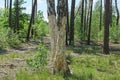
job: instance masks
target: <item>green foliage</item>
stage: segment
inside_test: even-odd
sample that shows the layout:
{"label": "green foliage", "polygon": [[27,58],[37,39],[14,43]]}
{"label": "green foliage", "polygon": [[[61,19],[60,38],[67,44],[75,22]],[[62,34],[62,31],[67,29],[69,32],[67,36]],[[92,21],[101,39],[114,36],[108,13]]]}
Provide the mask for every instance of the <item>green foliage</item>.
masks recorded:
{"label": "green foliage", "polygon": [[8,46],[7,39],[8,41],[8,29],[7,32],[5,28],[1,28],[0,31],[0,37],[1,35],[0,40],[0,48],[6,48],[4,47]]}
{"label": "green foliage", "polygon": [[36,31],[37,35],[36,33],[37,37],[37,38],[41,38],[47,34],[49,33],[49,28],[46,22],[45,21],[41,21],[38,26],[37,28],[36,26]]}
{"label": "green foliage", "polygon": [[120,76],[119,71],[120,67],[119,69],[119,63],[120,57],[118,56],[113,55],[105,56],[99,56],[93,55],[83,54],[85,55],[77,56],[78,57],[73,57],[72,62],[72,64],[70,65],[72,69],[74,75],[75,74],[77,77],[78,75],[78,80],[90,80],[88,79],[93,80],[119,80]]}
{"label": "green foliage", "polygon": [[0,48],[4,48],[9,47],[9,46],[14,47],[20,44],[21,42],[18,37],[18,35],[12,32],[11,29],[7,28],[0,28],[0,37],[1,35],[0,40]]}
{"label": "green foliage", "polygon": [[48,71],[42,72],[34,72],[34,73],[26,71],[26,70],[21,69],[21,70],[18,71],[16,75],[16,80],[65,80],[61,77],[63,76],[57,75],[51,75]]}
{"label": "green foliage", "polygon": [[38,40],[38,38],[42,40],[43,36],[47,35],[49,33],[49,29],[48,24],[47,22],[43,20],[43,12],[39,10],[37,13],[37,15],[35,19],[35,24],[32,26],[35,31],[35,36],[34,34],[35,38],[37,38]]}
{"label": "green foliage", "polygon": [[8,41],[7,39],[8,44],[12,47],[14,47],[18,46],[21,42],[19,38],[19,35],[15,33],[11,32],[8,34]]}
{"label": "green foliage", "polygon": [[28,58],[26,61],[29,66],[35,68],[42,70],[47,64],[47,50],[44,45],[40,44],[37,49],[38,49],[39,52],[32,58]]}
{"label": "green foliage", "polygon": [[[23,14],[23,10],[27,9],[21,5],[25,4],[23,3],[27,3],[23,0],[19,0],[18,3],[18,7],[19,13],[18,18],[19,16],[19,25],[18,30],[20,30],[24,29],[25,20],[26,21],[28,21],[28,14],[24,13]],[[17,26],[15,25],[16,15],[16,1],[14,1],[14,4],[12,10],[12,26],[14,30],[14,26]]]}
{"label": "green foliage", "polygon": [[120,27],[116,26],[115,27],[111,27],[110,30],[110,37],[111,41],[116,42],[120,41],[120,36],[119,38],[120,34]]}

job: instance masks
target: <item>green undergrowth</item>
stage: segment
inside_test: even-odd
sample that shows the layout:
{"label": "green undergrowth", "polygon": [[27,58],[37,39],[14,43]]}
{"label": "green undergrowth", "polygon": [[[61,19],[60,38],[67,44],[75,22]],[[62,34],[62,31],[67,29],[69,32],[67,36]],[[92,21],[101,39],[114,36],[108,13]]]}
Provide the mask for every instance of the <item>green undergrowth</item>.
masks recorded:
{"label": "green undergrowth", "polygon": [[25,59],[29,57],[34,55],[34,53],[33,52],[29,52],[29,54],[27,53],[7,53],[5,54],[1,53],[0,56],[0,60],[1,62],[4,61],[2,62],[13,60],[15,58],[21,58]]}
{"label": "green undergrowth", "polygon": [[[63,75],[58,74],[54,75],[50,74],[46,68],[41,68],[43,69],[42,72],[38,70],[36,71],[30,69],[32,68],[28,68],[28,70],[27,70],[23,68],[22,68],[18,70],[17,70],[15,78],[16,79],[11,79],[13,80],[120,80],[120,56],[114,55],[110,54],[112,55],[100,55],[88,54],[84,54],[71,56],[71,54],[68,55],[70,56],[66,59],[69,59],[71,61],[70,64],[71,75],[67,76],[68,77],[63,78]],[[10,55],[12,56],[8,55],[13,58],[16,57],[24,57],[24,54],[18,55],[20,54],[15,55],[15,54]],[[8,78],[7,78],[4,78],[4,80],[12,80]],[[27,55],[26,58],[28,57]]]}
{"label": "green undergrowth", "polygon": [[78,80],[119,80],[120,78],[120,56],[112,55],[103,56],[93,55],[83,54],[85,55],[82,55],[75,57],[72,58],[72,64],[70,65],[71,69],[72,70],[74,75],[78,76]]}

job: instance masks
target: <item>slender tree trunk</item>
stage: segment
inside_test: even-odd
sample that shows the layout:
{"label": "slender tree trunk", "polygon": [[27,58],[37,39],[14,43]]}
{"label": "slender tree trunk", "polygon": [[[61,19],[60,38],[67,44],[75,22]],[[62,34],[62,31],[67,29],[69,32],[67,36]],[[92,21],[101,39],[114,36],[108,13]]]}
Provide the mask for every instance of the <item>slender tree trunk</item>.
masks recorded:
{"label": "slender tree trunk", "polygon": [[86,34],[87,24],[86,26],[87,22],[87,0],[85,0],[85,9],[84,13],[85,11],[84,16],[84,40],[86,40]]}
{"label": "slender tree trunk", "polygon": [[12,30],[12,0],[10,0],[10,4],[9,13],[9,26]]}
{"label": "slender tree trunk", "polygon": [[18,2],[19,4],[18,0],[16,0],[16,9],[15,10],[16,14],[14,15],[16,15],[15,20],[15,25],[14,32],[17,33],[18,33],[19,25],[19,13]]}
{"label": "slender tree trunk", "polygon": [[68,1],[69,0],[66,0],[66,12],[67,18],[66,31],[66,46],[68,46],[69,33],[69,10],[68,6],[69,8]]}
{"label": "slender tree trunk", "polygon": [[35,13],[35,16],[37,16],[37,12],[38,8],[37,10],[38,5],[38,1],[36,1]]}
{"label": "slender tree trunk", "polygon": [[74,45],[74,23],[75,15],[74,17],[75,5],[75,0],[72,0],[71,11],[70,26],[70,38],[69,45]]}
{"label": "slender tree trunk", "polygon": [[109,32],[110,18],[110,0],[105,0],[104,4],[105,10],[104,23],[104,40],[103,53],[105,54],[109,54]]}
{"label": "slender tree trunk", "polygon": [[110,26],[112,26],[112,0],[110,0],[110,14],[109,12],[110,16]]}
{"label": "slender tree trunk", "polygon": [[90,0],[90,6],[91,4],[90,11],[90,19],[88,29],[88,34],[87,45],[90,45],[91,31],[91,26],[92,18],[92,14],[93,4],[93,0]]}
{"label": "slender tree trunk", "polygon": [[[37,15],[37,1],[36,1],[35,5],[36,3],[35,8],[34,16],[32,18],[33,21],[32,22],[33,26],[35,24],[35,20]],[[31,37],[35,36],[35,31],[34,27],[32,27],[31,32]],[[32,7],[33,9],[34,1],[34,0],[32,0]]]}
{"label": "slender tree trunk", "polygon": [[37,0],[34,0],[34,3],[32,9],[31,17],[30,22],[28,27],[27,38],[26,36],[26,41],[29,41],[31,28],[32,26],[33,19],[35,12],[35,8]]}
{"label": "slender tree trunk", "polygon": [[5,0],[4,5],[5,10],[6,8],[6,0]]}
{"label": "slender tree trunk", "polygon": [[79,12],[82,6],[82,1],[80,1],[79,4],[79,6],[77,10],[76,9],[75,19],[77,17],[78,13],[81,13]]}
{"label": "slender tree trunk", "polygon": [[87,15],[86,28],[87,32],[86,30],[86,34],[88,37],[88,33],[89,23],[90,12],[90,8],[91,4],[90,6],[90,1],[88,1],[88,6]]}
{"label": "slender tree trunk", "polygon": [[48,17],[50,29],[51,41],[51,53],[49,57],[50,57],[50,60],[49,65],[52,69],[51,72],[54,73],[58,73],[62,72],[66,74],[67,73],[69,73],[69,69],[65,58],[65,39],[66,29],[65,31],[67,19],[66,15],[67,17],[66,10],[66,0],[58,0],[57,13],[58,16],[56,20],[55,5],[55,1],[53,0],[47,0],[47,1]]}
{"label": "slender tree trunk", "polygon": [[[84,0],[82,0],[82,8],[81,17],[81,21],[80,30],[82,34],[83,32],[84,26],[83,28],[84,24],[83,26],[84,22]],[[85,35],[81,35],[83,36]],[[82,38],[83,41],[83,37]]]}
{"label": "slender tree trunk", "polygon": [[101,0],[100,5],[100,23],[99,28],[101,32],[102,26],[102,0]]}
{"label": "slender tree trunk", "polygon": [[119,23],[119,11],[117,3],[117,0],[115,0],[115,4],[117,15],[116,24],[118,27]]}
{"label": "slender tree trunk", "polygon": [[7,5],[6,7],[9,8],[9,0],[6,1]]}

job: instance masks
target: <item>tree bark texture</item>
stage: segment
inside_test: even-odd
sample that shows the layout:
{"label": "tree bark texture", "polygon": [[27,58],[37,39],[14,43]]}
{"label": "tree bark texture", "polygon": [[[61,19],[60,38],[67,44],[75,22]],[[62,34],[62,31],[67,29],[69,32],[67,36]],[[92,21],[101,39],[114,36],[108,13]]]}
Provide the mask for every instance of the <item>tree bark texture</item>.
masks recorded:
{"label": "tree bark texture", "polygon": [[66,30],[66,24],[67,20],[66,13],[66,0],[58,0],[57,11],[57,16],[56,18],[55,5],[55,0],[47,0],[47,9],[49,24],[50,28],[51,44],[51,50],[49,58],[50,60],[49,59],[49,63],[48,65],[50,66],[52,74],[53,73],[57,73],[61,72],[65,73],[69,73],[69,69],[65,58],[65,40],[66,36],[65,38],[66,31],[65,28]]}
{"label": "tree bark texture", "polygon": [[109,33],[110,19],[110,13],[109,15],[110,11],[110,0],[105,0],[104,4],[105,10],[104,23],[104,40],[103,53],[105,54],[109,54]]}
{"label": "tree bark texture", "polygon": [[75,7],[75,0],[72,0],[71,8],[71,12],[70,25],[70,39],[69,43],[70,45],[74,45],[74,23],[75,15],[74,17]]}

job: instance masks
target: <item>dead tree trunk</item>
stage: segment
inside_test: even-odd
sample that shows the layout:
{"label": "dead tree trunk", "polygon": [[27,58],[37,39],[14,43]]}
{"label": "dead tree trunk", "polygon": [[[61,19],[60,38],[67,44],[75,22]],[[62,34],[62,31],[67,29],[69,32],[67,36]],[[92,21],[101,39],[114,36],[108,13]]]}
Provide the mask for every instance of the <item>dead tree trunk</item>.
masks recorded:
{"label": "dead tree trunk", "polygon": [[58,16],[56,20],[55,5],[55,1],[53,0],[47,0],[48,17],[50,29],[51,41],[51,52],[49,58],[50,56],[49,65],[51,68],[51,72],[54,73],[58,73],[62,72],[65,73],[65,74],[70,72],[65,58],[65,39],[66,29],[65,31],[67,19],[66,14],[66,0],[58,0],[57,10],[57,14]]}

